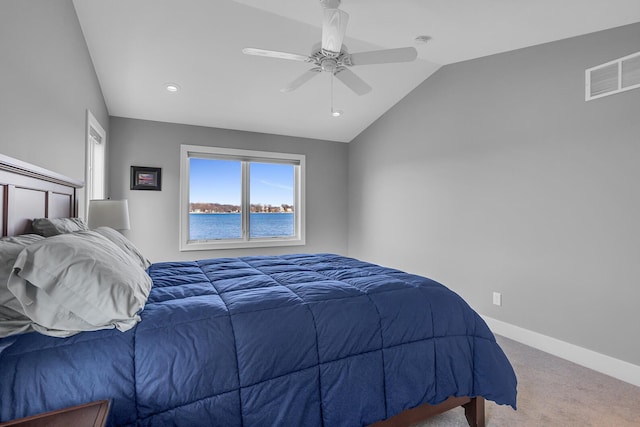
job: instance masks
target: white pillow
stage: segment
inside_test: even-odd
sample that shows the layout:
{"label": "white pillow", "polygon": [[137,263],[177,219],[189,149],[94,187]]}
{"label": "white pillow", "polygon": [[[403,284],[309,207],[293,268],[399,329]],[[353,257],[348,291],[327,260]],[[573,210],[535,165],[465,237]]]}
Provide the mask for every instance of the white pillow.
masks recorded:
{"label": "white pillow", "polygon": [[108,239],[93,231],[83,231],[74,233],[57,235],[32,244],[24,249],[18,256],[8,282],[8,289],[16,296],[24,312],[33,322],[33,328],[43,334],[57,336],[68,336],[81,331],[115,328],[125,331],[133,327],[140,320],[139,313],[145,305],[152,283],[145,271],[126,254]]}
{"label": "white pillow", "polygon": [[16,259],[20,252],[26,247],[33,243],[44,239],[44,237],[36,234],[27,234],[18,236],[0,238],[0,305],[2,305],[5,298],[4,290],[6,290],[6,284]]}
{"label": "white pillow", "polygon": [[145,270],[152,264],[131,241],[113,228],[103,226],[95,229],[94,231],[100,234],[108,239],[121,249],[124,252],[130,256],[139,266]]}

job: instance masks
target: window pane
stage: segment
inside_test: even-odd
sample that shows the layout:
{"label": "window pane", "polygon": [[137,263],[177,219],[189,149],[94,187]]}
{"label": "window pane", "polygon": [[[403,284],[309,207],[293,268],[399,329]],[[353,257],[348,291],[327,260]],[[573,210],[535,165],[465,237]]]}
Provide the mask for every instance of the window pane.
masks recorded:
{"label": "window pane", "polygon": [[241,201],[241,161],[189,158],[190,179],[189,188],[189,240],[242,239]]}
{"label": "window pane", "polygon": [[105,148],[104,144],[99,142],[94,138],[90,136],[90,142],[89,142],[91,151],[90,154],[90,183],[87,187],[89,199],[104,199],[105,197],[104,191],[105,187]]}
{"label": "window pane", "polygon": [[250,238],[279,237],[291,237],[295,235],[294,222],[295,213],[294,204],[294,166],[290,164],[262,163],[251,162],[250,167]]}

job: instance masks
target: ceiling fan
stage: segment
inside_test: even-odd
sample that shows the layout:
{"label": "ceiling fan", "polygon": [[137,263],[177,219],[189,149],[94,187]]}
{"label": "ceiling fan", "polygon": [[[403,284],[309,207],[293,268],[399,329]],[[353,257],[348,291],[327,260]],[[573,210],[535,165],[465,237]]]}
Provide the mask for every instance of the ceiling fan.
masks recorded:
{"label": "ceiling fan", "polygon": [[322,30],[322,42],[314,46],[311,55],[306,55],[254,48],[245,48],[241,51],[246,54],[311,63],[314,66],[280,90],[286,92],[293,91],[323,71],[331,73],[355,93],[359,95],[364,95],[372,89],[368,84],[348,68],[353,66],[414,61],[418,55],[415,48],[409,47],[353,53],[349,53],[346,47],[342,43],[345,35],[349,14],[337,8],[341,5],[341,0],[319,0],[324,10]]}

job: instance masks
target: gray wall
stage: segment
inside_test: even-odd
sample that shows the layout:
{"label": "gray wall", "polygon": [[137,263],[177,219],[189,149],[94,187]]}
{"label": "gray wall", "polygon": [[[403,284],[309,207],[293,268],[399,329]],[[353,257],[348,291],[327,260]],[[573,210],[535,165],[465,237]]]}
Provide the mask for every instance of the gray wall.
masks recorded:
{"label": "gray wall", "polygon": [[[638,89],[585,103],[584,98],[584,69],[639,51],[640,23],[616,29],[447,66],[439,70],[349,145],[349,255],[430,276],[455,290],[482,314],[626,361],[640,366],[638,315],[640,264],[640,93]],[[492,306],[492,291],[503,293],[503,307]]]}
{"label": "gray wall", "polygon": [[1,0],[0,5],[0,82],[2,89],[0,96],[0,153],[85,181],[85,141],[86,109],[90,110],[105,129],[108,129],[108,113],[78,20],[71,0]]}
{"label": "gray wall", "polygon": [[[345,254],[347,249],[347,144],[340,143],[212,128],[111,117],[110,122],[110,179],[111,197],[115,199],[124,198],[129,200],[132,229],[125,233],[154,262],[171,260],[250,255],[255,254],[277,254],[295,252],[331,252]],[[197,145],[293,153],[306,155],[306,245],[263,249],[200,251],[178,252],[179,192],[180,144]],[[162,191],[130,191],[130,169],[131,165],[162,167]]]}

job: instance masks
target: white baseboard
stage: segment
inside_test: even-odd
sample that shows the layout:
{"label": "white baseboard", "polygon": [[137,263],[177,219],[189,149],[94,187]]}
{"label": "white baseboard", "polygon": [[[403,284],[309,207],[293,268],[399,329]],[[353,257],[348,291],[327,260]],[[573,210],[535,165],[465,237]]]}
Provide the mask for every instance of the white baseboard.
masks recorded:
{"label": "white baseboard", "polygon": [[634,385],[640,387],[640,366],[636,365],[578,346],[526,329],[495,319],[485,316],[481,316],[494,333],[575,363]]}

